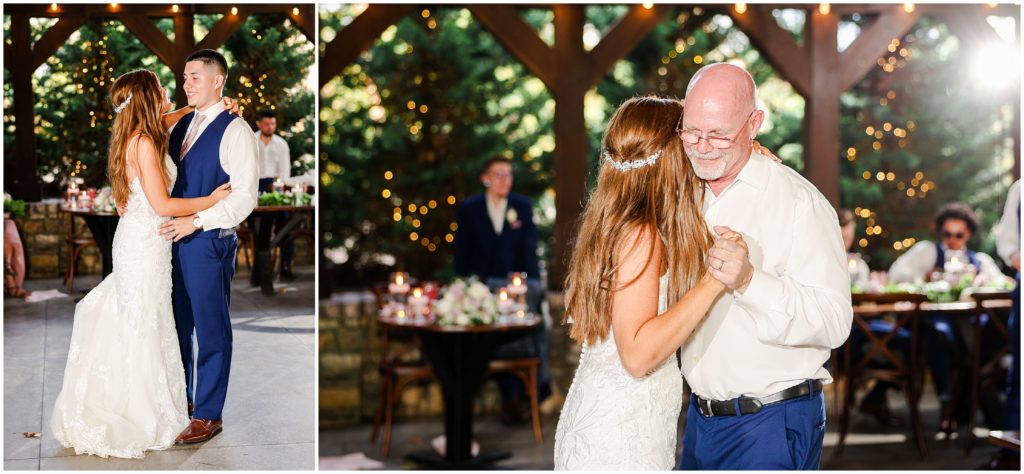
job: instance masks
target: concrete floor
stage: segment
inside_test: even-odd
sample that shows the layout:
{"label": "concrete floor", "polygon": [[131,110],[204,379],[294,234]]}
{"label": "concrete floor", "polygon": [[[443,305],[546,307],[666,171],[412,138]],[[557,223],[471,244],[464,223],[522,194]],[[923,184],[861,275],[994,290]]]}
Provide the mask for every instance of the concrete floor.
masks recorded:
{"label": "concrete floor", "polygon": [[[84,295],[83,288],[93,288],[101,279],[97,276],[76,277],[74,297],[29,304],[20,299],[4,299],[4,470],[194,470],[217,469],[244,470],[313,470],[315,460],[315,302],[314,267],[296,268],[296,281],[277,286],[279,294],[267,298],[249,284],[248,273],[241,271],[233,280],[232,314],[234,350],[228,396],[224,413],[224,432],[204,444],[174,447],[166,451],[150,452],[141,460],[103,459],[93,456],[76,456],[73,449],[64,449],[48,430],[54,401],[61,386],[73,321],[74,299]],[[63,289],[58,279],[26,281],[27,290]],[[41,432],[41,438],[24,438],[23,432]]]}
{"label": "concrete floor", "polygon": [[[962,439],[945,440],[934,437],[938,423],[938,402],[930,388],[925,390],[920,406],[930,453],[925,460],[920,459],[907,427],[909,415],[897,392],[890,391],[889,403],[895,419],[903,421],[900,425],[892,428],[879,426],[871,416],[854,414],[844,450],[840,457],[832,459],[833,449],[838,439],[836,431],[838,417],[829,413],[821,468],[833,470],[967,470],[977,468],[995,453],[996,449],[983,440],[975,442],[975,448],[970,456],[964,456]],[[407,453],[428,448],[431,439],[443,432],[443,419],[438,417],[429,419],[397,420],[394,427],[391,455],[385,459],[379,456],[378,445],[369,443],[370,423],[348,429],[321,431],[319,442],[321,469],[330,466],[337,457],[362,452],[367,458],[382,461],[386,470],[410,469],[417,467],[402,460]],[[554,431],[557,424],[558,410],[543,417],[544,444],[534,444],[530,425],[507,427],[499,422],[497,414],[478,416],[474,425],[475,435],[483,450],[505,450],[513,453],[513,457],[495,465],[500,469],[553,470]],[[681,419],[679,430],[679,452],[686,419]],[[976,434],[986,437],[987,431],[979,429]]]}

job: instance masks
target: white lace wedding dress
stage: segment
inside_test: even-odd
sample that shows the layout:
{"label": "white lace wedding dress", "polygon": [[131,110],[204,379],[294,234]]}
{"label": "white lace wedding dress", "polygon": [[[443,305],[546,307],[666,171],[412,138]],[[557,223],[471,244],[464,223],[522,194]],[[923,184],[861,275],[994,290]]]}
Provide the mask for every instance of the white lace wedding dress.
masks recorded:
{"label": "white lace wedding dress", "polygon": [[[673,470],[676,465],[677,430],[682,400],[682,379],[673,353],[652,373],[640,379],[632,377],[625,369],[619,356],[612,331],[609,331],[608,337],[591,347],[584,345],[577,370],[570,388],[556,428],[554,461],[556,470]],[[659,314],[666,309],[665,300],[667,277],[661,277],[659,293]]]}
{"label": "white lace wedding dress", "polygon": [[155,212],[144,195],[139,181],[136,177],[130,185],[130,195],[113,240],[113,272],[83,298],[76,307],[70,346],[61,391],[57,398],[51,423],[54,436],[67,448],[73,447],[77,454],[92,454],[103,457],[142,458],[145,450],[162,450],[171,446],[177,436],[188,424],[185,381],[171,301],[171,243],[158,235],[157,226],[166,220]]}

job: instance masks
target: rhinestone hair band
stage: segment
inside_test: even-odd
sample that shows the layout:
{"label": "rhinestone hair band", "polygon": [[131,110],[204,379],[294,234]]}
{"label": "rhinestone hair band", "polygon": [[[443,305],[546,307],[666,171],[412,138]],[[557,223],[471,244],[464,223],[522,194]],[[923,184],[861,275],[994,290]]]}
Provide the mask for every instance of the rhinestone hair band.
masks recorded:
{"label": "rhinestone hair band", "polygon": [[646,166],[653,165],[659,158],[662,154],[661,150],[654,153],[643,159],[628,161],[615,161],[612,156],[606,148],[602,153],[602,157],[614,168],[619,171],[625,172],[626,171],[640,168]]}
{"label": "rhinestone hair band", "polygon": [[127,97],[124,102],[123,102],[114,108],[114,113],[119,113],[126,108],[129,104],[132,98],[132,94],[130,91]]}

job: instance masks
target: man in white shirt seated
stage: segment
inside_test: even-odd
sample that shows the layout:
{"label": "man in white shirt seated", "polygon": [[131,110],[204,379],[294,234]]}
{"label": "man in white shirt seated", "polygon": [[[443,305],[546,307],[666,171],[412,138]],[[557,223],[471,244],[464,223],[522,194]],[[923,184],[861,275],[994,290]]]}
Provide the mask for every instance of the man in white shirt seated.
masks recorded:
{"label": "man in white shirt seated", "polygon": [[[967,244],[980,228],[980,221],[972,209],[965,204],[955,202],[941,206],[934,218],[934,228],[940,237],[939,244],[924,240],[918,242],[892,264],[889,271],[889,282],[896,283],[930,281],[943,272],[947,264],[972,265],[977,272],[974,282],[974,286],[1006,279],[996,263],[989,255],[971,250]],[[955,410],[961,423],[968,415],[966,406],[950,407],[952,381],[951,376],[954,365],[960,368],[959,373],[969,375],[969,363],[970,349],[968,336],[972,334],[972,322],[963,317],[937,315],[924,319],[922,326],[928,349],[928,363],[933,379],[934,387],[942,405],[942,411]],[[982,407],[988,421],[998,416],[991,404],[983,400]],[[970,398],[968,393],[962,393],[958,400],[966,401]],[[940,429],[953,429],[944,422]]]}
{"label": "man in white shirt seated", "polygon": [[[286,185],[291,185],[291,162],[289,146],[283,138],[275,133],[277,128],[276,115],[272,110],[261,110],[258,114],[257,126],[258,130],[258,146],[260,157],[260,175],[259,186],[260,192],[272,191],[274,181],[279,179]],[[281,276],[285,278],[293,278],[291,267],[292,258],[294,251],[294,240],[289,240],[281,245]],[[285,212],[279,214],[275,222],[276,229],[282,228],[290,217],[290,213]]]}

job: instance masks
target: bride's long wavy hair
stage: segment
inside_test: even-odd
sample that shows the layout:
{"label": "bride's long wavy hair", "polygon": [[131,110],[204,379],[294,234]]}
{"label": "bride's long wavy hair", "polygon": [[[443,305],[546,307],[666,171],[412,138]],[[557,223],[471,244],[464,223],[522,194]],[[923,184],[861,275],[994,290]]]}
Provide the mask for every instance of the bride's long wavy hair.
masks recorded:
{"label": "bride's long wavy hair", "polygon": [[633,284],[636,280],[616,285],[621,243],[631,231],[655,232],[666,248],[665,261],[653,262],[653,247],[648,254],[644,269],[653,263],[667,269],[669,280],[667,300],[670,306],[705,274],[705,255],[714,243],[702,216],[703,188],[684,152],[681,141],[674,131],[683,110],[683,104],[675,100],[641,96],[626,101],[614,112],[602,142],[602,151],[618,162],[644,159],[659,151],[661,155],[655,164],[624,171],[617,170],[602,157],[597,183],[580,218],[581,222],[572,252],[566,283],[566,311],[563,323],[572,317],[571,338],[592,344],[607,337],[611,321],[612,292]]}
{"label": "bride's long wavy hair", "polygon": [[162,122],[163,108],[166,101],[165,93],[155,73],[141,69],[126,73],[118,77],[111,86],[110,95],[113,108],[123,104],[131,93],[131,98],[123,109],[115,113],[108,155],[107,174],[111,185],[113,197],[119,206],[124,206],[130,193],[126,150],[129,140],[137,134],[148,136],[157,149],[161,173],[165,186],[169,185],[169,175],[163,158],[167,152],[168,132]]}

